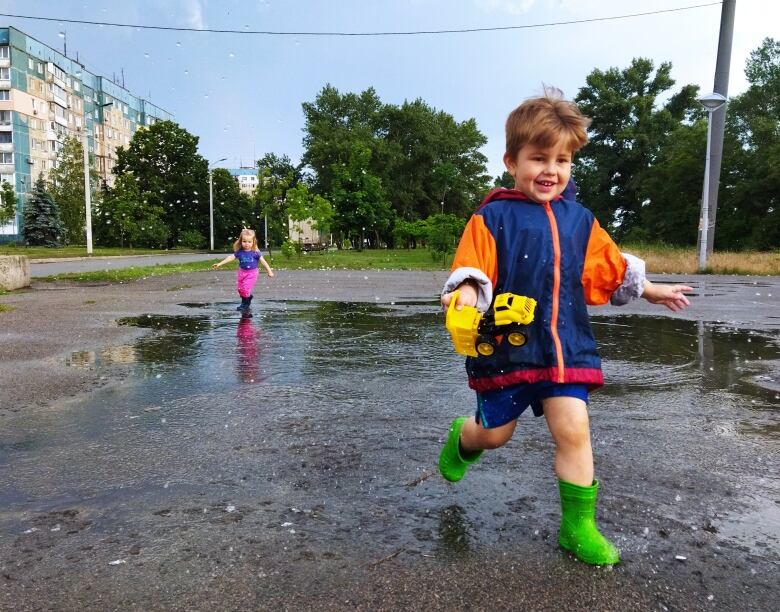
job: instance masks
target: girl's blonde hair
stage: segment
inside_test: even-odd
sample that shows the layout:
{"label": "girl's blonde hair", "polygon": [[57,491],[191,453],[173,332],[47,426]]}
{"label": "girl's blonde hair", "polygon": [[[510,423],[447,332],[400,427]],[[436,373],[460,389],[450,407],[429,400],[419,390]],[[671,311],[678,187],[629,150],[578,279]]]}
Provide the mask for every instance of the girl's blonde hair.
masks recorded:
{"label": "girl's blonde hair", "polygon": [[506,154],[514,158],[521,148],[529,143],[537,146],[546,147],[553,146],[563,138],[573,154],[587,143],[587,129],[591,122],[573,102],[565,100],[561,90],[546,85],[543,96],[528,99],[510,113],[506,123]]}
{"label": "girl's blonde hair", "polygon": [[243,228],[233,246],[233,250],[237,251],[242,249],[242,245],[241,243],[244,238],[252,238],[252,250],[259,250],[255,231],[247,228]]}

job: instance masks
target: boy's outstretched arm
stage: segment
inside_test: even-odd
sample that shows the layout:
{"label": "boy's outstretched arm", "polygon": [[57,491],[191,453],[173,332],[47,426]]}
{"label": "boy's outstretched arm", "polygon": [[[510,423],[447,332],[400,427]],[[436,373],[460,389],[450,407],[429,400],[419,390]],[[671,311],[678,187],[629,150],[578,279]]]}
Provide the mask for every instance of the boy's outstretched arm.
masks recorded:
{"label": "boy's outstretched arm", "polygon": [[683,293],[693,291],[691,287],[684,285],[655,284],[648,280],[645,280],[644,289],[641,297],[654,304],[662,304],[671,310],[676,312],[681,310],[690,305],[690,301]]}

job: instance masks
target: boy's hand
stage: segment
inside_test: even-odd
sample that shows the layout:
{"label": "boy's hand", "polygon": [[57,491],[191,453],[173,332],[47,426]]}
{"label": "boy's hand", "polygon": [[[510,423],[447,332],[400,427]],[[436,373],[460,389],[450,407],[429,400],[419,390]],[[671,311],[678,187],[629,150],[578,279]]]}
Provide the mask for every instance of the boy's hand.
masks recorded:
{"label": "boy's hand", "polygon": [[214,269],[218,269],[220,267],[218,263],[216,263],[212,265],[213,270]]}
{"label": "boy's hand", "polygon": [[[461,310],[465,306],[475,307],[477,303],[478,291],[474,283],[469,281],[465,281],[455,290],[460,292],[455,306],[456,310]],[[442,295],[441,300],[442,306],[446,309],[450,304],[453,295],[455,291]]]}
{"label": "boy's hand", "polygon": [[268,270],[267,276],[272,277],[274,276],[274,272],[272,270]]}
{"label": "boy's hand", "polygon": [[662,304],[671,310],[676,312],[683,309],[691,303],[684,293],[694,291],[691,287],[683,285],[677,285],[655,284],[646,280],[644,290],[642,297],[652,304]]}

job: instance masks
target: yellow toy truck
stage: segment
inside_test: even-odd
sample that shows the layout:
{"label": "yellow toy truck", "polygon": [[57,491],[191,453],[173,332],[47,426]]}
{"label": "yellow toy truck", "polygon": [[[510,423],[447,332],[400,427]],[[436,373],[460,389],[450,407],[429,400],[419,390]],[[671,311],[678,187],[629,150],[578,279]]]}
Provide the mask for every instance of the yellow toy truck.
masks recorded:
{"label": "yellow toy truck", "polygon": [[492,307],[483,316],[476,308],[465,306],[460,310],[454,309],[460,291],[455,291],[446,314],[446,327],[450,333],[455,351],[463,355],[475,357],[492,355],[503,338],[513,346],[522,346],[528,341],[524,328],[533,321],[536,302],[533,298],[507,293],[497,294]]}

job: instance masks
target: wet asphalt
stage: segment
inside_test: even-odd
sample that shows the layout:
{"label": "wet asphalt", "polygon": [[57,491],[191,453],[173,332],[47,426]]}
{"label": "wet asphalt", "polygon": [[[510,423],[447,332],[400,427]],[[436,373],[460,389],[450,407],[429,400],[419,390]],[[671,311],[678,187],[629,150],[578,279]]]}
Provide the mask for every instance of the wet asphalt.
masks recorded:
{"label": "wet asphalt", "polygon": [[646,304],[594,310],[593,327],[601,347],[607,386],[592,395],[590,410],[597,474],[603,484],[598,517],[603,530],[621,548],[622,564],[610,569],[584,566],[557,548],[558,501],[551,464],[553,448],[543,420],[524,414],[509,446],[486,454],[459,484],[445,483],[435,471],[436,457],[451,418],[474,410],[460,357],[453,353],[435,300],[444,273],[328,271],[283,271],[259,285],[253,319],[242,319],[235,310],[231,274],[205,272],[117,285],[40,284],[0,299],[15,310],[0,314],[0,484],[0,609],[287,609],[774,610],[780,554],[780,488],[777,481],[778,449],[780,280],[737,277],[680,278],[696,287],[693,309],[674,316]]}

